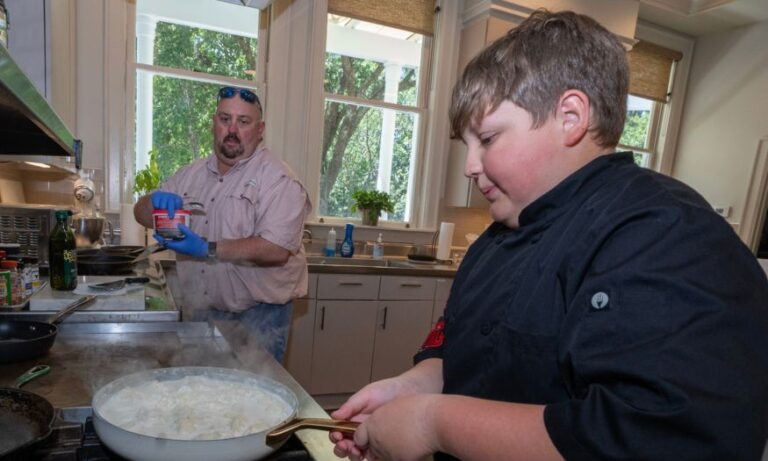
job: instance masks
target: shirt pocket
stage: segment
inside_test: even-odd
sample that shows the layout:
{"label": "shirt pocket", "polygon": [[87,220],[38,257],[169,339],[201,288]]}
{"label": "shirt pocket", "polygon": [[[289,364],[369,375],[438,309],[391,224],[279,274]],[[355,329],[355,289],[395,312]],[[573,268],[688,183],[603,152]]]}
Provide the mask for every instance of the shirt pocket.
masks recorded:
{"label": "shirt pocket", "polygon": [[257,190],[253,187],[244,187],[234,192],[225,196],[223,205],[220,211],[223,215],[221,220],[222,224],[222,238],[227,239],[242,238],[254,236],[257,232],[256,223],[258,216],[258,208],[260,204]]}

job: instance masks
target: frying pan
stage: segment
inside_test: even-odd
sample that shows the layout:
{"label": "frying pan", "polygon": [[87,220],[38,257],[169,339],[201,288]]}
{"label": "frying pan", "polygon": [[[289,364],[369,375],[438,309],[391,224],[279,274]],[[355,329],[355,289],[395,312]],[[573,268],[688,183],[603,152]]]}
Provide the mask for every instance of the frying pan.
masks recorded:
{"label": "frying pan", "polygon": [[[268,455],[281,446],[295,430],[307,428],[319,428],[349,432],[353,432],[358,424],[353,422],[316,419],[295,419],[298,407],[298,401],[294,393],[282,384],[260,375],[240,370],[211,367],[173,367],[143,371],[121,377],[98,390],[92,400],[94,427],[101,441],[118,454],[129,459],[141,461],[194,461],[201,460],[234,461],[259,459]],[[109,399],[119,391],[154,381],[178,380],[190,376],[201,376],[256,386],[286,402],[292,413],[278,425],[260,432],[226,439],[208,440],[179,440],[149,436],[130,431],[108,421],[102,414],[102,408]]]}
{"label": "frying pan", "polygon": [[7,363],[18,362],[34,358],[43,355],[52,347],[58,330],[55,324],[75,310],[89,304],[95,300],[95,296],[84,296],[50,317],[46,322],[19,320],[0,320],[0,363]]}
{"label": "frying pan", "polygon": [[100,251],[92,254],[87,253],[83,254],[78,253],[77,262],[78,275],[125,275],[132,274],[134,269],[134,256],[130,254],[112,254]]}
{"label": "frying pan", "polygon": [[24,384],[39,376],[46,374],[51,370],[48,366],[40,365],[29,370],[16,380],[15,388],[0,388],[0,459],[12,455],[46,438],[51,433],[51,425],[54,420],[54,408],[46,399],[36,394],[18,389]]}

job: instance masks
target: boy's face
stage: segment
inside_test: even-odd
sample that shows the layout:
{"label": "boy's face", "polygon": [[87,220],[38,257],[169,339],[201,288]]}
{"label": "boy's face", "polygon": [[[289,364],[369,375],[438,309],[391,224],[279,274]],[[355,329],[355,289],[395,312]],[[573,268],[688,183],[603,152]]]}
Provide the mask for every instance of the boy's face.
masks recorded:
{"label": "boy's face", "polygon": [[465,130],[462,137],[468,148],[468,153],[465,165],[465,175],[473,179],[481,192],[490,203],[490,212],[495,221],[503,223],[512,228],[518,227],[520,213],[524,208],[556,185],[562,178],[563,163],[562,132],[558,128],[558,118],[552,115],[540,128],[532,129],[532,118],[525,110],[509,101],[503,101],[495,111],[487,113],[477,126],[473,126]]}

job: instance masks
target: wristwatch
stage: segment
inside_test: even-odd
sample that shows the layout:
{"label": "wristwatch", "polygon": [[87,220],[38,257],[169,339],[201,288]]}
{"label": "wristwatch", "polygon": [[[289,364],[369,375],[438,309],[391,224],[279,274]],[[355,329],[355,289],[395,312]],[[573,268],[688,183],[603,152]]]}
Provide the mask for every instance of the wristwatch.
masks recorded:
{"label": "wristwatch", "polygon": [[213,241],[213,242],[208,241],[208,258],[211,259],[216,259],[217,255],[217,242]]}

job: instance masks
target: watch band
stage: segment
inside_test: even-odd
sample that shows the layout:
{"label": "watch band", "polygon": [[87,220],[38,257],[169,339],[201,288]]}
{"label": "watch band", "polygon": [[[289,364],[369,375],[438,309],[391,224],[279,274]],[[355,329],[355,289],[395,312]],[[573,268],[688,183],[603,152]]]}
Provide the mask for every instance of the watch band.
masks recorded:
{"label": "watch band", "polygon": [[213,241],[213,242],[208,241],[208,258],[211,259],[216,259],[217,255],[217,242]]}

